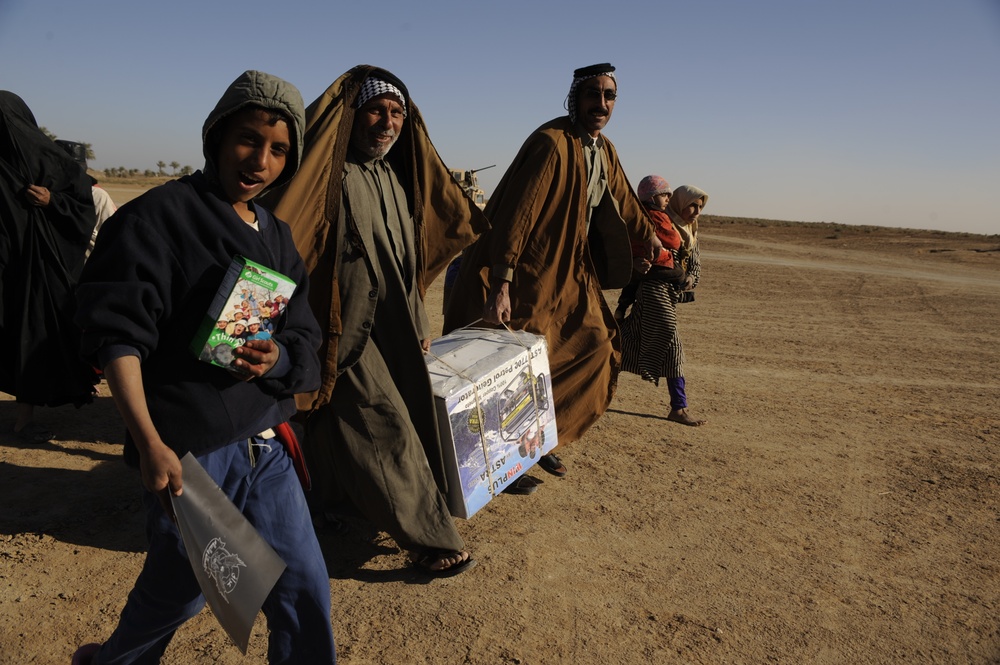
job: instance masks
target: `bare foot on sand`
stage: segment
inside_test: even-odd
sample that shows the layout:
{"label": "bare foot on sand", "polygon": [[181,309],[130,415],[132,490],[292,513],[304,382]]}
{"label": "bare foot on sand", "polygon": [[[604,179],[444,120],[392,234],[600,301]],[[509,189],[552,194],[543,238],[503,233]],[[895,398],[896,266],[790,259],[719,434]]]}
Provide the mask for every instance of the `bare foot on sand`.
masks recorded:
{"label": "bare foot on sand", "polygon": [[674,422],[689,426],[700,426],[706,424],[707,421],[702,419],[696,419],[689,414],[686,408],[673,410],[668,414],[667,419]]}

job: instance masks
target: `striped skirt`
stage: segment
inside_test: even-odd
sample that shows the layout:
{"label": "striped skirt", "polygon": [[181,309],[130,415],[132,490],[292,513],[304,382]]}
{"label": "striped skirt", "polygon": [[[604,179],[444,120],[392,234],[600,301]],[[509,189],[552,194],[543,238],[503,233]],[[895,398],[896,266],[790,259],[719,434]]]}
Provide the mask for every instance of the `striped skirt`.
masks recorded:
{"label": "striped skirt", "polygon": [[682,371],[684,360],[683,349],[677,331],[676,305],[679,292],[663,281],[645,280],[640,285],[635,303],[630,314],[621,325],[622,341],[622,370],[636,374],[646,380],[658,385],[660,377],[675,378],[684,376]]}

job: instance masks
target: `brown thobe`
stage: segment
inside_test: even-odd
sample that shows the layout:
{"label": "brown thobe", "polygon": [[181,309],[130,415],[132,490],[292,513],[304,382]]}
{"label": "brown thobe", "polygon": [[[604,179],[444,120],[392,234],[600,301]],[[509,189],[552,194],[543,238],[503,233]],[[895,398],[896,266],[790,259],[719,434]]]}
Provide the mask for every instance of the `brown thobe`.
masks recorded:
{"label": "brown thobe", "polygon": [[[565,116],[545,124],[529,137],[506,172],[484,211],[493,226],[463,254],[460,274],[449,297],[445,321],[446,332],[478,320],[482,315],[491,276],[510,281],[511,327],[546,336],[548,348],[560,445],[577,440],[604,413],[615,392],[620,356],[619,330],[602,294],[593,244],[588,238],[588,217],[592,192],[580,131]],[[604,197],[591,216],[590,226],[620,228],[626,243],[602,250],[602,260],[631,263],[628,239],[649,240],[654,236],[653,227],[626,178],[613,145],[605,137],[602,148],[606,167]]]}

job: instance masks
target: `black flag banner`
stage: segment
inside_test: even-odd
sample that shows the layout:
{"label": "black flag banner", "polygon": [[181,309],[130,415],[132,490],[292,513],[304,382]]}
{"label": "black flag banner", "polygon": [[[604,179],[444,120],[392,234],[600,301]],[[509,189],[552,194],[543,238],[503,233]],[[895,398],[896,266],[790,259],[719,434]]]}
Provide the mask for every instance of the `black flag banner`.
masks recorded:
{"label": "black flag banner", "polygon": [[218,621],[233,641],[245,655],[255,619],[265,599],[287,566],[222,491],[189,452],[182,458],[183,478],[183,493],[179,496],[172,496],[172,503],[188,557],[201,589]]}

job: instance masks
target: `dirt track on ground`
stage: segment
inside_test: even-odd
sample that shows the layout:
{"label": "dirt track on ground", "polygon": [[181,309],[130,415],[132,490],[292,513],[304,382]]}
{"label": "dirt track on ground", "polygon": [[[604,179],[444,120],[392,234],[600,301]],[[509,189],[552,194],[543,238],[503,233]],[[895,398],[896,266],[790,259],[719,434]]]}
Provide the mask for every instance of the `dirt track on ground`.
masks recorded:
{"label": "dirt track on ground", "polygon": [[[480,564],[465,575],[426,583],[411,574],[393,541],[357,522],[346,535],[321,534],[330,569],[334,627],[342,663],[514,664],[667,663],[1000,663],[1000,483],[998,479],[1000,371],[1000,239],[924,232],[827,230],[806,226],[765,226],[703,223],[703,280],[695,303],[680,307],[691,407],[710,424],[690,429],[665,421],[667,392],[623,374],[613,406],[583,440],[561,451],[571,473],[563,480],[534,472],[545,484],[531,497],[502,496],[459,527]],[[142,563],[143,537],[136,476],[119,461],[122,427],[103,385],[101,398],[87,408],[45,410],[40,418],[59,433],[49,445],[26,446],[9,435],[0,436],[0,663],[66,663],[75,645],[107,636]],[[164,663],[264,662],[266,626],[260,619],[244,659],[207,611],[179,630]],[[14,403],[1,401],[0,419],[9,430]],[[440,312],[438,283],[428,309]]]}

